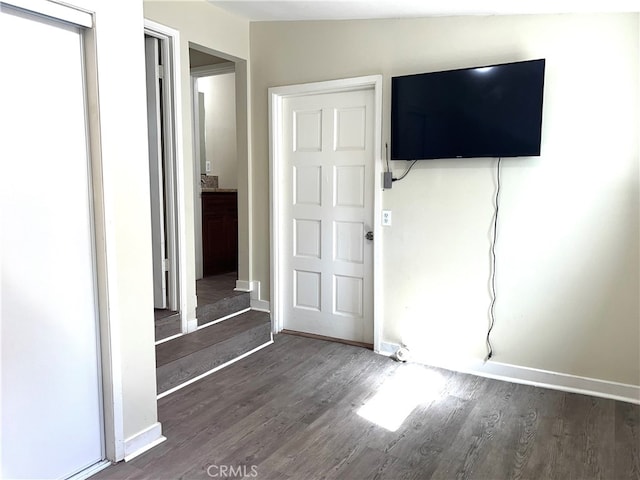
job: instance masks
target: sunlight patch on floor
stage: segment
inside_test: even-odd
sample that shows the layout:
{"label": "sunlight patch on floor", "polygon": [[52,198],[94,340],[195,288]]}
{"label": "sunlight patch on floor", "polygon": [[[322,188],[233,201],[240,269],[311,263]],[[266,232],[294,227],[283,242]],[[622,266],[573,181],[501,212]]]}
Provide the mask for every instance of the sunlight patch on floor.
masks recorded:
{"label": "sunlight patch on floor", "polygon": [[358,415],[394,433],[418,405],[426,403],[438,398],[444,386],[445,380],[439,373],[414,364],[407,364],[399,367],[395,374],[385,381],[377,393],[358,410]]}

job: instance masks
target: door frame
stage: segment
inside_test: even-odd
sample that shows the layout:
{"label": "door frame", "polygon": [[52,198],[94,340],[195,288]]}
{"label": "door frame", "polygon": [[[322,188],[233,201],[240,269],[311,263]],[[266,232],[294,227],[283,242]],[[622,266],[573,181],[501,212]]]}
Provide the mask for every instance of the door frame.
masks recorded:
{"label": "door frame", "polygon": [[165,144],[165,169],[166,175],[165,184],[167,189],[165,198],[167,230],[165,234],[169,263],[169,267],[167,287],[168,299],[167,307],[180,313],[181,333],[187,333],[187,300],[184,287],[186,283],[187,247],[185,212],[185,188],[184,173],[182,112],[180,63],[180,33],[176,30],[145,18],[144,23],[144,34],[160,40],[163,59],[165,86],[163,90],[165,113],[163,136]]}
{"label": "door frame", "polygon": [[[278,333],[284,329],[284,289],[286,272],[284,266],[285,259],[284,250],[285,240],[282,235],[284,218],[284,203],[285,187],[280,180],[284,166],[283,143],[284,121],[283,108],[284,100],[291,97],[374,89],[374,183],[381,179],[383,169],[382,140],[382,75],[367,76],[269,88],[268,93],[269,106],[270,192],[271,234],[270,250],[271,266],[271,300],[272,333]],[[382,227],[380,222],[382,203],[382,187],[374,184],[373,219],[374,242],[373,247],[373,343],[375,353],[379,352],[382,344],[382,315],[383,310],[382,269]]]}

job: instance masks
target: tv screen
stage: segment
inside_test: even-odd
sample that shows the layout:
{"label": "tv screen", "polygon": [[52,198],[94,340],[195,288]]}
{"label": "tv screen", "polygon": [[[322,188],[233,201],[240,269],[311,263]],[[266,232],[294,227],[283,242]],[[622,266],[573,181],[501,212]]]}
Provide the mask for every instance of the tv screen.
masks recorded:
{"label": "tv screen", "polygon": [[540,156],[540,151],[545,59],[535,60],[431,73],[392,77],[391,148],[391,159],[396,160],[406,160],[452,158]]}

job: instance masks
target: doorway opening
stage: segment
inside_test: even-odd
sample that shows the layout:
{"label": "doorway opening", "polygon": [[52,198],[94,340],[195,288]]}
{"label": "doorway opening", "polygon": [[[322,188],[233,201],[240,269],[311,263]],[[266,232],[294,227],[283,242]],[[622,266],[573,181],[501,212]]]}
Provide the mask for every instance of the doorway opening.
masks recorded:
{"label": "doorway opening", "polygon": [[246,296],[235,289],[238,278],[238,139],[236,130],[237,124],[236,66],[235,62],[199,45],[190,44],[189,54],[193,105],[194,139],[194,189],[195,259],[197,308],[196,313],[198,328],[228,315],[248,308]]}
{"label": "doorway opening", "polygon": [[184,265],[179,259],[182,253],[180,219],[178,212],[178,195],[181,190],[178,164],[180,156],[178,112],[176,90],[177,81],[175,51],[176,33],[147,21],[145,27],[145,61],[147,100],[152,244],[154,299],[155,338],[157,343],[182,334],[186,329],[184,297],[181,293],[180,272]]}

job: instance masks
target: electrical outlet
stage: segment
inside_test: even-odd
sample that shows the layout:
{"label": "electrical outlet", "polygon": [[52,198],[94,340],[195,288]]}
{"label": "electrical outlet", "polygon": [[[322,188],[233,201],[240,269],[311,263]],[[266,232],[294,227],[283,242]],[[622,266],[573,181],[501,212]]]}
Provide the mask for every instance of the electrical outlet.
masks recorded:
{"label": "electrical outlet", "polygon": [[382,225],[385,226],[391,226],[392,222],[392,212],[389,210],[383,210],[382,213]]}
{"label": "electrical outlet", "polygon": [[210,173],[211,171],[211,163],[210,161],[206,161],[205,165],[205,169],[206,173]]}

